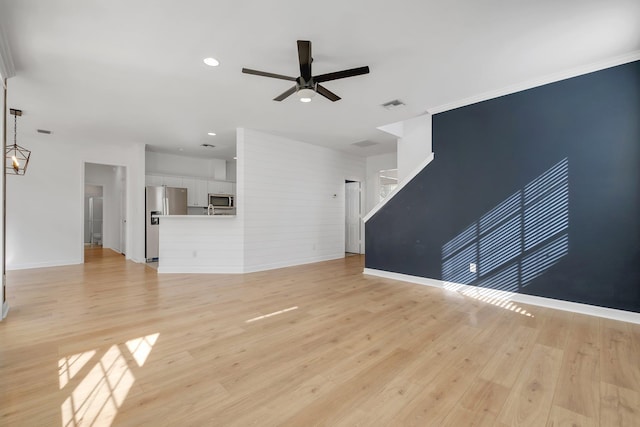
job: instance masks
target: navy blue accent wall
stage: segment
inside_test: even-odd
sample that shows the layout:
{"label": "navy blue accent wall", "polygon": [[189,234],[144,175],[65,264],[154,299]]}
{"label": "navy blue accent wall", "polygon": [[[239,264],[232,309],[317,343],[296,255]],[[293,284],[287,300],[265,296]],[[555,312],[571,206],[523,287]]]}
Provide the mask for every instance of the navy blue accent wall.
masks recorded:
{"label": "navy blue accent wall", "polygon": [[[433,116],[433,147],[436,158],[366,224],[366,267],[376,269],[619,309],[640,312],[640,65],[638,61],[441,113]],[[468,265],[474,262],[478,271],[471,273]]]}

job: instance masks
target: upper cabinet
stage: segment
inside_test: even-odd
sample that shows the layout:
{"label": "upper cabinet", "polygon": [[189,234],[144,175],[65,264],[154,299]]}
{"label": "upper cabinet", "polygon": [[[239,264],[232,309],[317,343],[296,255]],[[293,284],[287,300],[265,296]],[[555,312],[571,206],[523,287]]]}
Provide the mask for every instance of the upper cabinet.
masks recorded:
{"label": "upper cabinet", "polygon": [[163,185],[170,187],[178,187],[180,188],[184,186],[183,183],[183,179],[182,177],[170,176],[164,176],[163,179]]}
{"label": "upper cabinet", "polygon": [[208,181],[203,179],[191,178],[185,178],[184,181],[189,185],[185,185],[188,190],[188,206],[199,207],[207,206],[208,204],[207,185]]}
{"label": "upper cabinet", "polygon": [[221,159],[201,158],[195,158],[177,155],[147,151],[145,156],[146,170],[146,186],[160,186],[179,187],[187,189],[187,204],[191,207],[208,207],[208,194],[235,194],[235,184],[226,180],[230,176],[235,177],[235,162],[232,163],[232,168],[227,172],[227,162]]}
{"label": "upper cabinet", "polygon": [[163,184],[163,178],[162,176],[152,175],[146,175],[145,180],[146,187],[147,186],[162,186]]}
{"label": "upper cabinet", "polygon": [[235,183],[223,181],[209,180],[192,177],[183,177],[159,175],[146,175],[145,181],[147,186],[160,186],[179,187],[187,189],[187,205],[191,207],[204,207],[208,206],[208,194],[235,194]]}
{"label": "upper cabinet", "polygon": [[233,183],[224,181],[208,181],[208,194],[234,194],[233,187],[234,187]]}

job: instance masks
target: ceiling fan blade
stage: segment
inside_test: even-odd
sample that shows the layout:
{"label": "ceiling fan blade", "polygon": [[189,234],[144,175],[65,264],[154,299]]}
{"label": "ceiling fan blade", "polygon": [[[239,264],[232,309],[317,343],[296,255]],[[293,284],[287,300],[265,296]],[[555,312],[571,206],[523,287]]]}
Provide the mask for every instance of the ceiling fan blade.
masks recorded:
{"label": "ceiling fan blade", "polygon": [[255,75],[273,78],[286,80],[291,81],[296,81],[296,79],[297,78],[288,76],[272,73],[255,70],[244,68],[242,68],[242,73]]}
{"label": "ceiling fan blade", "polygon": [[324,74],[313,77],[314,81],[318,83],[333,80],[339,79],[356,76],[369,73],[369,67],[365,66],[341,71]]}
{"label": "ceiling fan blade", "polygon": [[299,40],[297,41],[300,69],[300,74],[302,78],[305,82],[309,82],[312,76],[311,69],[312,58],[311,51],[311,41]]}
{"label": "ceiling fan blade", "polygon": [[293,86],[293,87],[284,92],[272,100],[277,101],[281,101],[283,100],[297,91],[297,86]]}
{"label": "ceiling fan blade", "polygon": [[333,102],[340,100],[341,98],[334,93],[330,91],[324,87],[318,84],[316,86],[316,92],[332,101]]}

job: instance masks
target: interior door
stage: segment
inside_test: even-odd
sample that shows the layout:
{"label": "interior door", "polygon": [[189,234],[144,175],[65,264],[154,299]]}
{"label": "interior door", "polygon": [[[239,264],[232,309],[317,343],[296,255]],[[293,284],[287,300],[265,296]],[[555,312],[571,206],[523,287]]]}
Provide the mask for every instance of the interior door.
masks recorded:
{"label": "interior door", "polygon": [[360,200],[361,186],[360,182],[345,182],[345,252],[354,253],[360,253],[360,224],[361,220],[360,213]]}

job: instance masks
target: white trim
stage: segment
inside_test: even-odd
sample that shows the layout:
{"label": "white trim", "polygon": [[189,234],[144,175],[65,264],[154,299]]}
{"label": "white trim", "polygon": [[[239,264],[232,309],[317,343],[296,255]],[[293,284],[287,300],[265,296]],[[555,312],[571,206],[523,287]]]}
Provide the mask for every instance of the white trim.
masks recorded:
{"label": "white trim", "polygon": [[364,216],[363,220],[365,223],[372,217],[384,206],[409,182],[427,166],[430,162],[434,160],[434,154],[433,152],[404,179],[398,185],[387,197],[380,202],[368,213]]}
{"label": "white trim", "polygon": [[440,288],[474,298],[479,298],[485,300],[495,300],[516,302],[588,315],[606,318],[621,321],[640,324],[640,313],[639,313],[561,300],[491,289],[455,283],[409,275],[374,269],[364,268],[363,274]]}
{"label": "white trim", "polygon": [[301,259],[276,263],[263,264],[246,267],[238,266],[225,267],[215,266],[162,266],[160,261],[157,270],[159,274],[170,274],[174,273],[187,274],[243,274],[297,266],[308,264],[340,259],[344,258],[344,251],[338,254],[311,258]]}
{"label": "white trim", "polygon": [[[404,129],[403,125],[404,121],[399,121],[401,122],[397,122],[377,127],[377,129],[384,132],[402,139]],[[422,115],[424,115],[424,113],[417,116],[415,117],[418,117]]]}
{"label": "white trim", "polygon": [[4,301],[2,305],[2,308],[0,320],[3,320],[7,315],[9,311],[9,305],[7,301]]}
{"label": "white trim", "polygon": [[248,273],[259,272],[276,269],[299,266],[302,265],[327,261],[345,258],[344,250],[338,253],[330,255],[290,260],[281,262],[246,266],[244,268],[244,273]]}
{"label": "white trim", "polygon": [[242,267],[234,266],[236,267],[204,266],[172,266],[166,267],[158,266],[157,270],[158,274],[242,274],[243,272]]}
{"label": "white trim", "polygon": [[640,49],[633,52],[605,60],[559,72],[554,73],[527,81],[462,99],[428,109],[427,112],[432,115],[455,109],[502,96],[513,94],[519,92],[536,87],[564,80],[597,71],[632,62],[640,59]]}
{"label": "white trim", "polygon": [[7,267],[7,271],[19,270],[37,268],[43,268],[64,266],[82,264],[84,260],[78,259],[74,259],[72,260],[64,260],[50,261],[34,263],[27,263],[8,265]]}

